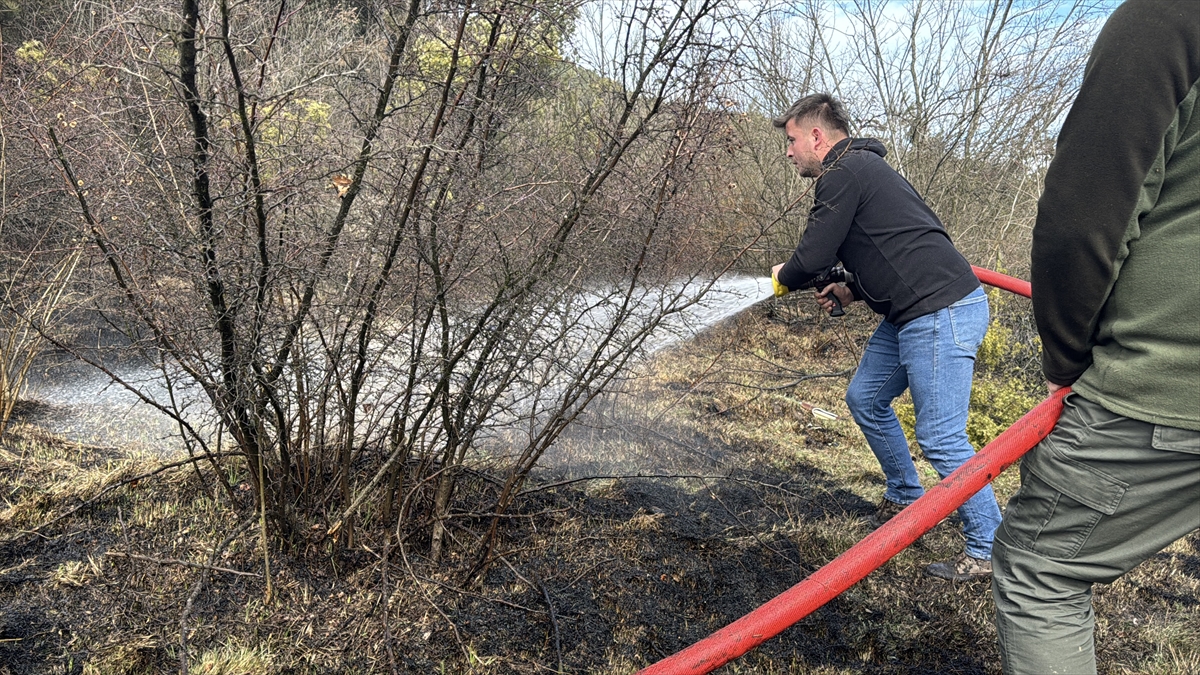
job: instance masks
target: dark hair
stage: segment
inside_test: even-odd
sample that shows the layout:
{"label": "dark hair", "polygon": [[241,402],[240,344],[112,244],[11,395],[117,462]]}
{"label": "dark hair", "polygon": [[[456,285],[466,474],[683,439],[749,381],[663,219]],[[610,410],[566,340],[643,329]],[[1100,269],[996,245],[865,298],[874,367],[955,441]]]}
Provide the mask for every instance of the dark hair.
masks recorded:
{"label": "dark hair", "polygon": [[848,136],[850,135],[850,124],[848,112],[840,101],[827,93],[816,93],[804,97],[795,102],[784,114],[776,118],[772,122],[775,128],[783,129],[790,119],[798,124],[805,119],[814,119],[820,124],[830,130],[840,132]]}

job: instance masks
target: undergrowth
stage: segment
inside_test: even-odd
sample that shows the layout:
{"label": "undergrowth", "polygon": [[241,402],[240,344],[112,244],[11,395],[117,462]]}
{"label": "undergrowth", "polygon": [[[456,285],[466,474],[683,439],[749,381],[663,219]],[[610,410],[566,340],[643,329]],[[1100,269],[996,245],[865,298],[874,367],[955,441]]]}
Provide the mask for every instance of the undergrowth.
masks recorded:
{"label": "undergrowth", "polygon": [[[846,410],[842,394],[875,321],[859,309],[835,322],[804,303],[769,301],[650,361],[623,396],[596,406],[552,451],[505,521],[498,556],[482,586],[466,585],[477,540],[490,523],[478,506],[494,499],[497,478],[486,464],[472,467],[449,520],[452,546],[437,564],[425,558],[429,540],[408,532],[398,541],[366,517],[355,549],[336,551],[316,532],[292,546],[261,540],[258,528],[238,529],[254,508],[248,486],[234,478],[234,501],[214,487],[208,467],[185,464],[133,481],[163,465],[163,459],[68,443],[20,423],[0,448],[0,675],[44,674],[139,675],[187,669],[189,673],[565,673],[628,674],[724,626],[812,573],[870,533],[865,520],[884,489],[879,468]],[[985,581],[954,584],[924,576],[921,568],[962,550],[960,530],[952,518],[808,618],[725,668],[737,674],[998,673],[990,585]],[[1193,532],[1118,581],[1095,589],[1099,666],[1105,674],[1198,672],[1200,648],[1200,536]],[[997,426],[1038,392],[1034,383],[1005,376],[1021,370],[1025,342],[1005,336],[1003,315],[981,350],[977,413]],[[994,483],[1002,506],[1018,485],[1012,468]],[[273,595],[266,596],[263,556],[270,555]],[[834,421],[812,415],[813,405],[835,413]],[[929,486],[938,479],[923,461],[918,463]]]}

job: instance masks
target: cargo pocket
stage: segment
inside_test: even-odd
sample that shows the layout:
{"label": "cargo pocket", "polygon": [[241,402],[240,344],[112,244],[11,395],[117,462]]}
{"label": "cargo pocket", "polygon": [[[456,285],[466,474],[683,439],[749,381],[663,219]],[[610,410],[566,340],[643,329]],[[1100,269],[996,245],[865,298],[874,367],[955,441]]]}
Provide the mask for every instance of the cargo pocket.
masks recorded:
{"label": "cargo pocket", "polygon": [[1194,454],[1200,454],[1200,431],[1184,429],[1160,425],[1156,425],[1152,437],[1151,445],[1154,449]]}
{"label": "cargo pocket", "polygon": [[1063,559],[1073,558],[1086,543],[1096,525],[1103,516],[1115,514],[1127,488],[1127,484],[1072,458],[1051,438],[1047,438],[1022,461],[1022,486],[1009,504],[1003,526],[1012,543],[1044,556]]}

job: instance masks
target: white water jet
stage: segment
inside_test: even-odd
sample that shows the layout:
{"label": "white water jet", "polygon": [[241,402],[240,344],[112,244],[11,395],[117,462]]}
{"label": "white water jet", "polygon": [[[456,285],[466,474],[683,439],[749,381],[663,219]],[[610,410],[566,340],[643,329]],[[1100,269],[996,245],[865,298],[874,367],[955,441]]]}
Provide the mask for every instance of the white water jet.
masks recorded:
{"label": "white water jet", "polygon": [[[162,453],[172,453],[180,449],[178,424],[99,370],[78,361],[46,366],[32,374],[24,398],[43,404],[42,411],[33,421],[53,432],[79,442],[141,449]],[[648,355],[682,341],[770,296],[773,288],[769,277],[730,276],[718,279],[701,300],[668,319],[643,343],[642,352]],[[144,395],[166,406],[170,398],[162,372],[146,363],[128,362],[105,365],[113,374],[142,391]],[[184,418],[199,428],[212,428],[212,409],[196,385],[181,386],[176,384],[175,399],[191,411]],[[699,281],[665,291],[661,297],[688,291],[690,285],[699,288]],[[656,294],[648,293],[644,301],[649,302]],[[597,325],[603,325],[603,318],[598,316]]]}

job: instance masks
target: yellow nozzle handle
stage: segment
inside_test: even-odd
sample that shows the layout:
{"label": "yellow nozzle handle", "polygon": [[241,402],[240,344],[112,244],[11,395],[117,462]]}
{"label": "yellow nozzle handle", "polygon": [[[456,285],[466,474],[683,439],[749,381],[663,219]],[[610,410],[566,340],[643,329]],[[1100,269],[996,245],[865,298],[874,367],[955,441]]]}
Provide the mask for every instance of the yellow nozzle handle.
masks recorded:
{"label": "yellow nozzle handle", "polygon": [[791,289],[781,284],[772,274],[772,278],[774,293],[774,297],[781,297],[789,293]]}

